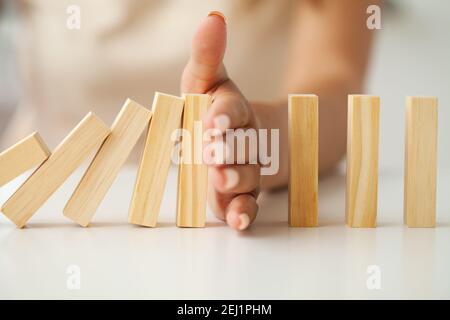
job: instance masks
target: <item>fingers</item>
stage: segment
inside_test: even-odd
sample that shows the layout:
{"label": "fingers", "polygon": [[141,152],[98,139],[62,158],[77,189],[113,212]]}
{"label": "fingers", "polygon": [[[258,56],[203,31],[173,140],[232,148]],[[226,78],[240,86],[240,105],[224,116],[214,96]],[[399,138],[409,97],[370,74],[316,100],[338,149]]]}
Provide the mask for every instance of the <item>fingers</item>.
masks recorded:
{"label": "fingers", "polygon": [[240,128],[224,136],[218,136],[214,138],[212,142],[205,144],[203,151],[203,157],[204,163],[210,166],[218,166],[240,164],[238,165],[251,164],[255,165],[258,164],[258,138],[257,133],[254,128]]}
{"label": "fingers", "polygon": [[230,164],[243,164],[247,163],[254,164],[258,163],[258,134],[256,129],[258,128],[253,111],[245,98],[230,79],[217,88],[214,94],[214,100],[203,120],[204,129],[206,130],[209,144],[204,148],[204,158],[207,164],[211,165]]}
{"label": "fingers", "polygon": [[206,129],[215,128],[219,130],[223,133],[225,133],[226,129],[233,129],[242,127],[251,126],[254,124],[253,114],[249,104],[232,81],[228,80],[219,87],[217,89],[213,94],[214,100],[203,120]]}
{"label": "fingers", "polygon": [[238,166],[231,166],[210,168],[209,174],[210,182],[210,188],[213,192],[210,204],[217,217],[226,221],[229,226],[236,230],[246,230],[254,220],[256,216],[258,209],[256,201],[259,192],[260,170],[259,165],[240,165]]}
{"label": "fingers", "polygon": [[225,53],[227,36],[225,17],[221,13],[213,11],[202,22],[199,26],[193,38],[190,59],[185,68],[182,76],[181,87],[182,92],[189,93],[205,93],[209,91],[218,84],[226,80],[227,78],[226,72],[222,62]]}
{"label": "fingers", "polygon": [[222,193],[254,193],[258,190],[260,182],[260,169],[259,165],[235,165],[237,166],[215,167],[210,169],[211,180],[216,190]]}
{"label": "fingers", "polygon": [[254,220],[256,216],[258,210],[258,206],[256,200],[254,196],[247,194],[240,194],[231,200],[230,204],[228,206],[226,216],[226,221],[229,226],[234,229],[241,231],[247,229]]}

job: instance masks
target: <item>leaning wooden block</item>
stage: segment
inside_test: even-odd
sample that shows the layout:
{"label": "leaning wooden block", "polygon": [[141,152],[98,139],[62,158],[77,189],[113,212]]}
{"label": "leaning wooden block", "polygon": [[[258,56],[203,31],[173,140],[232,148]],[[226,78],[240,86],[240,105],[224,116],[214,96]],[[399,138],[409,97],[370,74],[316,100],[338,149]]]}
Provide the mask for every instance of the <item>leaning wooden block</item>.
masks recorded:
{"label": "leaning wooden block", "polygon": [[174,143],[171,139],[173,132],[180,127],[184,101],[182,98],[177,97],[156,92],[152,108],[153,114],[151,123],[148,131],[144,149],[138,172],[129,212],[129,223],[150,227],[155,227],[171,162],[171,153]]}
{"label": "leaning wooden block", "polygon": [[408,227],[435,227],[436,221],[436,188],[437,166],[437,138],[438,116],[438,102],[436,97],[408,97],[406,105],[406,125],[405,148],[404,204],[404,221]]}
{"label": "leaning wooden block", "polygon": [[314,227],[318,226],[318,97],[315,95],[289,95],[289,104],[288,108],[289,118],[289,168],[290,172],[289,185],[289,216],[288,218],[290,227]]}
{"label": "leaning wooden block", "polygon": [[[181,144],[181,150],[182,160],[179,166],[178,181],[177,208],[177,227],[204,227],[206,218],[207,183],[208,175],[208,168],[203,162],[202,156],[203,142],[202,138],[197,135],[203,135],[203,130],[201,121],[202,117],[207,111],[212,101],[210,95],[192,94],[187,94],[185,97],[185,104],[183,118],[183,129],[189,133],[188,137],[183,136]],[[200,155],[199,159],[195,159]]]}
{"label": "leaning wooden block", "polygon": [[376,227],[377,205],[378,175],[378,156],[379,134],[379,97],[358,95],[350,95],[348,102],[348,124],[347,147],[347,178],[346,201],[346,221],[348,226],[353,227]]}
{"label": "leaning wooden block", "polygon": [[64,215],[82,226],[87,226],[92,219],[100,204],[132,150],[142,133],[149,123],[152,113],[132,100],[127,100],[113,123],[110,134],[100,148],[68,202],[64,210]]}
{"label": "leaning wooden block", "polygon": [[95,148],[99,147],[109,133],[107,126],[92,113],[89,113],[72,131],[60,144],[49,157],[22,185],[7,201],[2,208],[3,213],[19,227],[23,227],[29,219],[62,184],[70,175]]}
{"label": "leaning wooden block", "polygon": [[0,153],[0,187],[7,183],[28,170],[43,163],[48,158],[51,153],[50,151],[37,132],[35,132],[4,151]]}

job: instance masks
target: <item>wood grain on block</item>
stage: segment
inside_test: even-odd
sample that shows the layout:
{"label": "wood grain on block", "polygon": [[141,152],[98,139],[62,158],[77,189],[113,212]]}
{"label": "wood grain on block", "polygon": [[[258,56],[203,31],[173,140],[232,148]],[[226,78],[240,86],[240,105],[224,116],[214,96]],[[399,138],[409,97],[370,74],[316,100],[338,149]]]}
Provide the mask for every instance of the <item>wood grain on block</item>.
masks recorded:
{"label": "wood grain on block", "polygon": [[379,97],[359,95],[350,95],[348,102],[347,165],[346,198],[346,222],[349,227],[376,227],[377,207],[378,177],[378,157],[379,135],[379,118],[380,106]]}
{"label": "wood grain on block", "polygon": [[87,226],[91,220],[111,186],[135,145],[150,121],[151,116],[151,112],[132,100],[128,99],[117,116],[111,128],[111,132],[104,142],[91,163],[67,204],[64,210],[64,215],[82,226]]}
{"label": "wood grain on block", "polygon": [[[212,101],[210,95],[200,94],[187,94],[185,97],[185,104],[183,116],[183,129],[190,133],[190,139],[183,137],[182,141],[181,154],[183,159],[179,166],[178,181],[177,208],[177,227],[204,227],[206,218],[207,185],[208,173],[207,165],[203,163],[202,154],[203,144],[203,137],[198,137],[203,131],[201,119],[208,109]],[[200,159],[196,159],[196,155],[200,155]],[[189,153],[191,159],[186,159]],[[200,131],[194,129],[196,125]],[[186,160],[190,160],[190,163],[186,163]]]}
{"label": "wood grain on block", "polygon": [[49,157],[51,153],[47,146],[43,141],[38,133],[36,132],[19,141],[19,142],[0,153],[0,187],[27,171],[41,164]]}
{"label": "wood grain on block", "polygon": [[71,132],[59,145],[50,156],[22,185],[7,201],[2,208],[3,213],[19,227],[23,227],[29,219],[64,182],[83,161],[88,155],[101,145],[109,133],[107,126],[92,113],[89,113]]}
{"label": "wood grain on block", "polygon": [[313,227],[318,226],[318,118],[318,97],[315,95],[289,95],[289,168],[290,172],[289,179],[289,214],[288,219],[290,227]]}
{"label": "wood grain on block", "polygon": [[406,105],[406,120],[405,153],[404,200],[404,221],[408,227],[435,227],[436,221],[436,187],[437,165],[437,138],[438,116],[438,102],[436,97],[408,97]]}
{"label": "wood grain on block", "polygon": [[152,109],[153,115],[147,135],[145,145],[140,164],[129,211],[129,223],[150,227],[155,227],[157,222],[160,207],[171,162],[171,158],[174,141],[172,141],[171,136],[176,129],[180,128],[184,103],[184,99],[177,97],[160,93],[156,93],[154,99]]}

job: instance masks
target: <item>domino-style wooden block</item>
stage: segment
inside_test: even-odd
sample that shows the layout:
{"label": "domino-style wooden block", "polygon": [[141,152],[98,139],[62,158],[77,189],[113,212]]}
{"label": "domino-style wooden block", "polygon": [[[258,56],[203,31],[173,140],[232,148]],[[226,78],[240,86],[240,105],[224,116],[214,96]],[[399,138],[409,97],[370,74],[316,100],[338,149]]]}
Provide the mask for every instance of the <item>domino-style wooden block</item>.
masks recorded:
{"label": "domino-style wooden block", "polygon": [[117,116],[111,128],[111,132],[102,145],[75,190],[64,209],[64,215],[80,225],[85,227],[89,224],[91,220],[111,186],[139,138],[149,123],[151,116],[151,112],[132,100],[128,99]]}
{"label": "domino-style wooden block", "polygon": [[155,227],[156,225],[165,186],[171,162],[171,156],[174,143],[171,139],[171,135],[176,129],[180,128],[184,103],[184,99],[177,97],[156,92],[152,107],[153,115],[147,135],[133,194],[129,211],[129,223],[150,227]]}
{"label": "domino-style wooden block", "polygon": [[405,160],[404,191],[404,221],[408,227],[435,227],[436,221],[436,186],[437,164],[437,138],[438,116],[438,102],[436,97],[407,97],[406,108]]}
{"label": "domino-style wooden block", "polygon": [[379,118],[380,106],[379,97],[359,95],[350,95],[348,99],[347,169],[346,194],[346,222],[349,227],[376,227],[377,207],[378,175],[378,157],[379,135]]}
{"label": "domino-style wooden block", "polygon": [[36,166],[40,165],[49,157],[51,153],[47,146],[36,131],[14,145],[0,153],[0,187],[4,185],[20,175]]}
{"label": "domino-style wooden block", "polygon": [[289,215],[288,219],[290,227],[314,227],[318,226],[318,124],[318,97],[315,95],[289,95],[289,104],[288,109],[289,121],[288,128],[289,136],[289,168],[290,172],[289,185]]}
{"label": "domino-style wooden block", "polygon": [[[178,182],[177,207],[177,227],[204,227],[206,218],[207,185],[208,173],[207,165],[203,163],[203,158],[198,164],[195,160],[195,155],[202,154],[203,144],[203,137],[197,137],[198,132],[195,128],[195,123],[201,126],[201,121],[202,117],[207,111],[212,101],[211,96],[204,94],[187,94],[185,97],[185,104],[183,118],[183,129],[190,133],[190,139],[182,139],[181,152],[183,159],[179,165]],[[186,154],[190,155],[190,163],[186,163]],[[203,132],[202,126],[200,131]]]}
{"label": "domino-style wooden block", "polygon": [[29,219],[62,184],[70,175],[94,149],[99,147],[109,133],[109,128],[92,113],[89,113],[71,132],[59,145],[50,156],[22,185],[7,201],[2,208],[3,213],[20,228],[24,226]]}

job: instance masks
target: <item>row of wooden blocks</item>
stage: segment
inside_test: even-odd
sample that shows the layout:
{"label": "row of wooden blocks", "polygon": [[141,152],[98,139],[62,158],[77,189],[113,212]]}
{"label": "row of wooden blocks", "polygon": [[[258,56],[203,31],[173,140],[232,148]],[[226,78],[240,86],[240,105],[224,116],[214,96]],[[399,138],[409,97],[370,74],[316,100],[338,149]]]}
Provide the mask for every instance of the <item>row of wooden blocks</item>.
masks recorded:
{"label": "row of wooden blocks", "polygon": [[[172,159],[172,150],[174,142],[171,138],[172,132],[181,127],[195,136],[194,123],[201,120],[212,101],[210,95],[198,94],[187,94],[182,98],[156,92],[151,111],[128,99],[110,128],[90,112],[51,153],[36,132],[0,154],[0,187],[32,167],[39,166],[2,207],[2,212],[19,227],[23,227],[33,215],[93,151],[97,150],[96,154],[64,209],[64,215],[82,226],[88,226],[100,204],[144,130],[148,129],[129,212],[129,223],[152,227],[156,225],[158,215],[168,173]],[[179,166],[179,174],[177,208],[177,225],[181,227],[201,227],[205,226],[207,185],[207,166],[203,164],[191,164],[182,162]],[[197,152],[195,144],[186,144],[182,143],[181,153],[188,152],[185,148],[189,147],[192,154]]]}
{"label": "row of wooden blocks", "polygon": [[[351,95],[348,98],[346,191],[345,219],[349,227],[376,228],[377,212],[379,127],[380,101],[379,96]],[[436,223],[436,187],[437,165],[437,126],[438,122],[437,97],[407,97],[406,102],[405,162],[404,177],[404,222],[409,227],[434,227]],[[318,117],[318,98],[314,95],[290,95],[289,100],[289,167],[290,171],[289,188],[289,224],[293,227],[314,227],[318,225]]]}
{"label": "row of wooden blocks", "polygon": [[[152,112],[130,100],[126,102],[110,129],[93,114],[89,113],[51,153],[36,132],[0,154],[0,187],[35,166],[39,166],[2,207],[3,213],[19,227],[23,227],[30,218],[76,169],[91,152],[97,150],[96,155],[79,183],[64,209],[64,215],[82,226],[88,226],[100,204],[143,131],[148,129],[129,212],[129,223],[152,227],[156,225],[169,168],[174,142],[171,138],[172,133],[180,127],[195,136],[194,123],[202,118],[211,103],[211,97],[207,95],[188,94],[181,98],[156,92]],[[375,227],[377,210],[379,122],[380,103],[378,96],[350,95],[348,109],[346,221],[350,227]],[[437,104],[437,99],[432,97],[408,97],[406,107],[406,142],[405,165],[404,214],[405,223],[411,227],[435,227],[436,205]],[[318,97],[314,95],[289,95],[289,225],[293,227],[313,227],[318,225],[318,174],[319,126]],[[205,226],[207,186],[207,168],[205,164],[180,163],[179,168],[177,202],[177,227],[201,227]],[[196,154],[202,146],[183,142],[180,153]]]}

